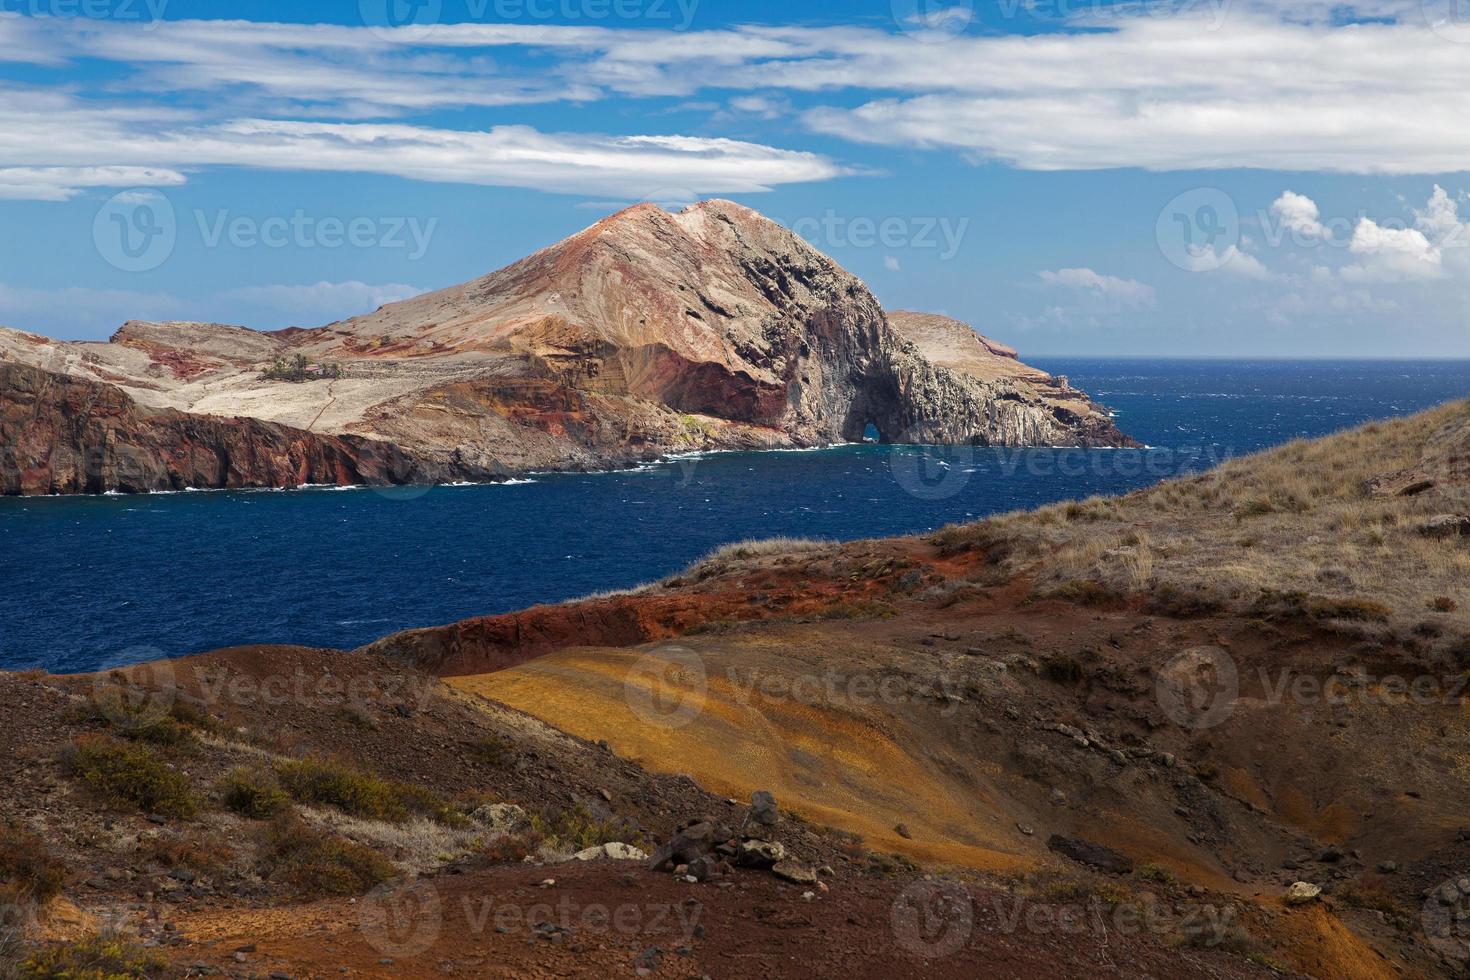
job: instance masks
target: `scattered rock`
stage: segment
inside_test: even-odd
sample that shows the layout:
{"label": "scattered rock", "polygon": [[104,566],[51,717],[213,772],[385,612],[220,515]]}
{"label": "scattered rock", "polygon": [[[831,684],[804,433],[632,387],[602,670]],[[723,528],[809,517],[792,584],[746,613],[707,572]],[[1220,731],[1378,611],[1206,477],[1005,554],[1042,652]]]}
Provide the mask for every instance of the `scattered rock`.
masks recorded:
{"label": "scattered rock", "polygon": [[785,859],[786,853],[784,846],[778,842],[755,840],[745,840],[737,846],[736,864],[747,867],[770,867]]}
{"label": "scattered rock", "polygon": [[780,861],[771,868],[772,873],[779,878],[795,884],[806,885],[813,885],[817,883],[817,875],[815,871],[790,861]]}
{"label": "scattered rock", "polygon": [[747,821],[765,826],[775,826],[780,820],[779,810],[775,798],[769,791],[758,791],[752,794],[751,808],[747,816]]}
{"label": "scattered rock", "polygon": [[1318,899],[1322,892],[1322,888],[1314,884],[1302,881],[1298,881],[1288,887],[1285,900],[1286,904],[1294,906],[1306,904]]}
{"label": "scattered rock", "polygon": [[1418,533],[1423,536],[1434,539],[1445,539],[1470,536],[1470,517],[1459,515],[1439,515],[1430,519],[1418,527]]}
{"label": "scattered rock", "polygon": [[493,831],[501,833],[509,833],[528,824],[527,813],[520,807],[513,804],[493,803],[479,807],[470,813],[471,819]]}
{"label": "scattered rock", "polygon": [[907,825],[903,823],[899,823],[894,827],[894,831],[901,837],[907,840],[913,840],[912,835]]}
{"label": "scattered rock", "polygon": [[620,842],[613,842],[578,851],[574,856],[574,860],[587,861],[597,860],[646,861],[650,856],[639,848]]}

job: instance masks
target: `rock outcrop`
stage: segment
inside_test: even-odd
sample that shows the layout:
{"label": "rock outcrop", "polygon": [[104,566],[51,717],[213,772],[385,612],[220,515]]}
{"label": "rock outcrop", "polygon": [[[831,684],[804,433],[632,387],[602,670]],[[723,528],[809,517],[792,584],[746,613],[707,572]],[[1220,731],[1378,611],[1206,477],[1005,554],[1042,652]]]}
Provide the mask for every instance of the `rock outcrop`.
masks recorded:
{"label": "rock outcrop", "polygon": [[6,435],[11,470],[32,475],[6,481],[7,492],[31,493],[225,486],[490,478],[534,470],[609,468],[677,451],[817,446],[861,439],[871,425],[883,441],[999,445],[1121,446],[1131,442],[1084,396],[955,321],[911,314],[888,316],[865,285],[787,230],[739,204],[713,200],[676,214],[641,204],[483,279],[381,308],[370,315],[316,329],[263,333],[217,324],[128,322],[107,344],[68,344],[0,329],[0,364],[25,365],[73,385],[0,386],[0,412],[17,419],[37,404],[53,419],[27,438]]}
{"label": "rock outcrop", "polygon": [[143,408],[117,387],[74,378],[23,365],[0,362],[0,492],[10,495],[169,491],[191,488],[295,487],[305,484],[345,485],[402,483],[453,479],[465,475],[439,469],[413,458],[391,444],[358,436],[325,436],[251,418],[222,418]]}

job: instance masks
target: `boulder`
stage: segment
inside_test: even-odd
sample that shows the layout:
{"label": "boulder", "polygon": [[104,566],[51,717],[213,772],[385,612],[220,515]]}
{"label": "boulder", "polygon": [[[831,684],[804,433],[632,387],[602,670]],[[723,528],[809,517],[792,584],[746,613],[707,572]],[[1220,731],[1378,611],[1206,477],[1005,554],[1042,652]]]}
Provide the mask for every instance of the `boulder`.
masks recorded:
{"label": "boulder", "polygon": [[1422,536],[1433,539],[1448,539],[1462,537],[1470,537],[1470,517],[1459,515],[1438,515],[1418,526],[1418,533]]}
{"label": "boulder", "polygon": [[774,826],[780,822],[779,810],[775,798],[769,791],[758,791],[753,794],[751,808],[747,816],[747,821],[763,826]]}
{"label": "boulder", "polygon": [[785,860],[776,863],[771,869],[772,873],[779,878],[795,884],[804,885],[812,885],[817,883],[817,875],[815,871],[789,860]]}
{"label": "boulder", "polygon": [[574,859],[584,861],[599,860],[646,861],[650,856],[639,848],[620,842],[612,842],[579,851],[574,855]]}
{"label": "boulder", "polygon": [[784,860],[786,855],[784,846],[778,842],[758,840],[746,840],[737,845],[736,864],[746,867],[770,867]]}
{"label": "boulder", "polygon": [[1319,899],[1323,889],[1318,885],[1302,881],[1298,881],[1288,887],[1285,899],[1286,903],[1293,906],[1306,904]]}

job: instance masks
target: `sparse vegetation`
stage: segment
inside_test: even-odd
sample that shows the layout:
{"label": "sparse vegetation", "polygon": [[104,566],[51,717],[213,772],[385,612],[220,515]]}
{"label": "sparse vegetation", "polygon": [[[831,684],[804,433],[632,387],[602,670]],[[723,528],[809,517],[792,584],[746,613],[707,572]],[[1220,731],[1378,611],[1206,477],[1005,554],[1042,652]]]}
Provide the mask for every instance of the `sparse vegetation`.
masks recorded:
{"label": "sparse vegetation", "polygon": [[542,838],[549,845],[577,851],[607,843],[618,841],[634,844],[639,843],[640,835],[632,835],[633,839],[628,839],[628,830],[622,822],[603,820],[594,816],[582,805],[566,810],[530,814],[531,831]]}
{"label": "sparse vegetation", "polygon": [[174,818],[188,818],[196,812],[198,805],[189,778],[175,769],[152,747],[146,744],[125,742],[103,735],[83,735],[75,741],[65,761],[70,774],[114,805],[135,807],[146,812]]}
{"label": "sparse vegetation", "polygon": [[[67,867],[52,855],[44,842],[36,835],[12,823],[2,823],[0,827],[0,907],[44,904],[60,893],[67,876]],[[0,931],[11,924],[0,921]]]}
{"label": "sparse vegetation", "polygon": [[353,816],[401,823],[414,814],[434,814],[442,810],[442,804],[432,792],[422,787],[386,779],[362,772],[339,760],[321,757],[311,757],[301,760],[283,762],[276,768],[283,789],[298,803],[333,807]]}
{"label": "sparse vegetation", "polygon": [[33,954],[22,963],[19,970],[20,980],[157,980],[168,971],[168,962],[129,939],[120,935],[101,934],[70,943],[49,946]]}
{"label": "sparse vegetation", "polygon": [[314,364],[302,354],[297,354],[291,357],[279,357],[262,374],[262,378],[266,380],[293,383],[301,383],[319,380],[333,380],[342,378],[342,367],[337,364]]}
{"label": "sparse vegetation", "polygon": [[223,804],[229,809],[247,818],[259,820],[272,818],[289,809],[292,801],[273,772],[259,768],[242,767],[233,770],[221,779],[219,789]]}
{"label": "sparse vegetation", "polygon": [[1419,466],[1427,455],[1443,449],[1443,433],[1470,420],[1470,403],[1459,402],[1416,416],[1369,425],[1321,440],[1296,442],[1123,497],[1065,503],[943,529],[930,538],[946,555],[982,551],[997,575],[1032,574],[1037,596],[1053,595],[1086,604],[1109,602],[1109,595],[1147,594],[1151,612],[1182,617],[1256,608],[1262,595],[1301,597],[1295,604],[1279,604],[1272,619],[1291,614],[1306,621],[1412,625],[1424,609],[1465,617],[1454,597],[1470,575],[1470,551],[1459,538],[1435,538],[1419,530],[1438,514],[1470,513],[1470,489],[1446,485],[1416,496],[1373,497],[1365,487],[1376,477]]}
{"label": "sparse vegetation", "polygon": [[285,814],[274,819],[262,830],[260,856],[263,876],[294,891],[300,897],[360,894],[393,877],[397,871],[393,865],[372,849],[314,828],[295,815]]}

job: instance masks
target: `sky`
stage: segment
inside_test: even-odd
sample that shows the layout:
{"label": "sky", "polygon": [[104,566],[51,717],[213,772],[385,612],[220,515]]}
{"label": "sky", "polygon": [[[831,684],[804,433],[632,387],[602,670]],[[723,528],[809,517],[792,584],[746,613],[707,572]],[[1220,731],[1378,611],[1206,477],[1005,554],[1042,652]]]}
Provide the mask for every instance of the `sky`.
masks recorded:
{"label": "sky", "polygon": [[888,308],[944,312],[1035,356],[1470,357],[1470,3],[1458,0],[1364,0],[1356,6],[1304,0],[882,0],[813,4],[712,0],[0,0],[0,324],[66,339],[104,339],[128,319],[228,322],[264,329],[320,325],[490,272],[640,200],[676,208],[707,197],[728,197],[781,221],[864,280]]}

